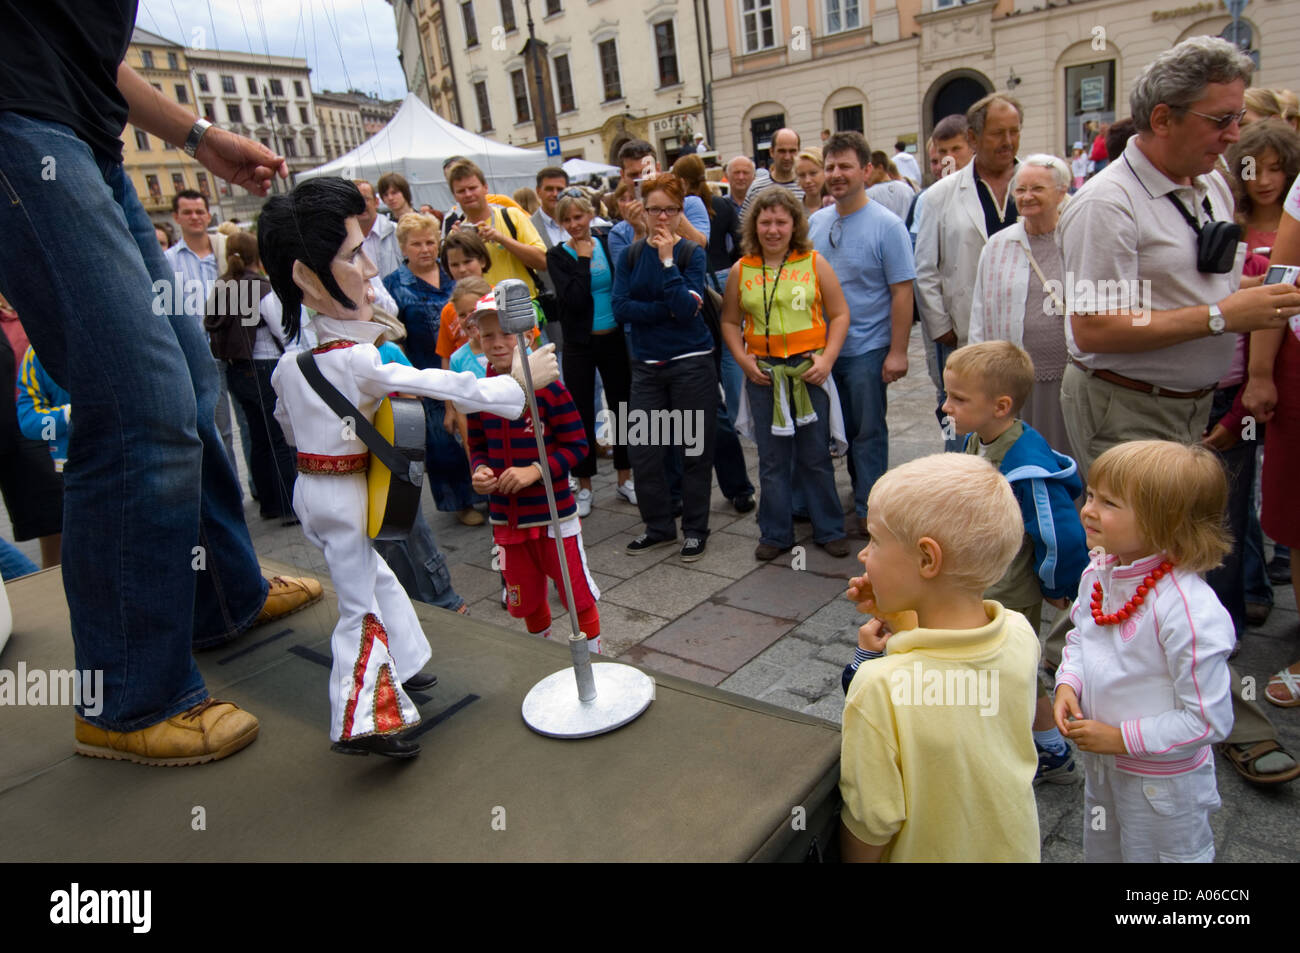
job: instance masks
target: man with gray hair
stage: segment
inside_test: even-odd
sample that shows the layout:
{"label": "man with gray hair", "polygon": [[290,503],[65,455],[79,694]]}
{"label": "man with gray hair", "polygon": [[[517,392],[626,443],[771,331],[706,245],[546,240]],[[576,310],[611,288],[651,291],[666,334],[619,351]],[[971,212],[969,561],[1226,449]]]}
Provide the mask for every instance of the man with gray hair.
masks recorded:
{"label": "man with gray hair", "polygon": [[[935,353],[928,363],[937,386],[940,408],[945,397],[942,388],[942,370],[951,351],[967,343],[970,309],[980,255],[989,236],[1017,222],[1018,214],[1009,186],[1015,170],[1023,112],[1020,102],[1005,94],[993,93],[973,104],[966,113],[966,142],[974,153],[973,160],[936,182],[925,194],[923,215],[919,216],[915,249],[917,302],[927,343]],[[946,423],[944,433],[946,449],[957,450],[956,435]],[[956,153],[940,160],[952,167],[959,163]],[[943,149],[936,129],[935,142]]]}
{"label": "man with gray hair", "polygon": [[[1294,286],[1241,280],[1244,245],[1239,245],[1231,190],[1215,167],[1222,153],[1238,139],[1245,90],[1254,64],[1232,44],[1219,38],[1194,37],[1157,56],[1137,77],[1129,102],[1137,133],[1116,158],[1081,189],[1063,211],[1058,231],[1066,278],[1066,338],[1069,355],[1060,398],[1071,445],[1083,474],[1102,452],[1124,441],[1153,438],[1198,443],[1206,427],[1216,383],[1229,370],[1239,333],[1283,327],[1300,311],[1300,294]],[[1220,749],[1243,777],[1257,783],[1279,783],[1300,776],[1300,766],[1277,744],[1275,730],[1255,703],[1241,700],[1241,679],[1233,674],[1235,729]]]}

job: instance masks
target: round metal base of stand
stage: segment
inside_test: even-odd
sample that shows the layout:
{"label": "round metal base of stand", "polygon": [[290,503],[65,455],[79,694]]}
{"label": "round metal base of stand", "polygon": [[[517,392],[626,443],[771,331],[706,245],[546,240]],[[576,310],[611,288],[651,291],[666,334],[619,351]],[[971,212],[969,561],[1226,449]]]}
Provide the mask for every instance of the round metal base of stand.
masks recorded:
{"label": "round metal base of stand", "polygon": [[558,738],[583,738],[609,732],[633,721],[647,709],[654,698],[655,684],[651,677],[628,665],[612,663],[598,663],[591,666],[598,696],[590,703],[579,700],[573,667],[564,668],[543,679],[533,687],[523,702],[522,715],[528,727],[541,734]]}

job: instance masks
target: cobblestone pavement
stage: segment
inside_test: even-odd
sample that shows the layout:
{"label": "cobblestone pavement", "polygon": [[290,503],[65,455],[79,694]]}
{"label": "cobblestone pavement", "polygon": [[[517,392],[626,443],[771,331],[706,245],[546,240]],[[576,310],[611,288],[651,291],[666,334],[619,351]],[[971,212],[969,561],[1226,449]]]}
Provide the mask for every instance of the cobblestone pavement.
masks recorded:
{"label": "cobblestone pavement", "polygon": [[[616,497],[610,460],[602,460],[594,484],[594,508],[582,527],[589,567],[601,591],[600,608],[606,653],[651,669],[677,675],[840,723],[843,699],[839,676],[856,643],[856,629],[862,619],[843,595],[847,578],[861,568],[854,556],[834,559],[812,543],[809,524],[795,524],[802,549],[765,565],[752,557],[759,531],[754,513],[740,516],[715,488],[706,555],[686,565],[671,546],[633,557],[623,548],[642,528],[636,508]],[[1212,818],[1220,861],[1300,861],[1300,781],[1273,790],[1249,785],[1221,758],[1216,759],[1223,809]],[[454,586],[477,617],[524,633],[523,623],[501,610],[499,576],[492,568],[490,529],[463,527],[452,513],[439,513],[426,493],[423,510],[449,563]],[[891,466],[943,449],[933,410],[934,394],[914,326],[908,376],[890,386],[888,417]],[[1300,656],[1300,627],[1291,586],[1276,587],[1276,606],[1266,625],[1251,630],[1235,663],[1241,674],[1255,677],[1261,697],[1269,675]],[[1082,860],[1082,785],[1045,785],[1037,790],[1044,860],[1067,862]],[[259,555],[327,576],[322,555],[302,537],[301,529],[259,519],[256,506],[250,499],[245,510]],[[1264,703],[1285,748],[1300,753],[1300,709],[1283,710]],[[842,458],[836,461],[837,486],[847,510],[846,522],[856,553],[859,543],[847,469]],[[756,451],[745,448],[752,482],[758,487]],[[568,624],[557,599],[551,598],[558,628]],[[20,544],[30,558],[38,559],[35,543]],[[1045,632],[1054,610],[1044,606]]]}

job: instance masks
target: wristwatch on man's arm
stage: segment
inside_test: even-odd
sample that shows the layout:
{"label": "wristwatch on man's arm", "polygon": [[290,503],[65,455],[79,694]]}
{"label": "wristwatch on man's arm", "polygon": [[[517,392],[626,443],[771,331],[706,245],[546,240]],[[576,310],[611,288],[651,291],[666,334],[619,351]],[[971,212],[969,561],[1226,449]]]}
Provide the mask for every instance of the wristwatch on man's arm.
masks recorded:
{"label": "wristwatch on man's arm", "polygon": [[1216,302],[1209,304],[1209,313],[1208,326],[1212,335],[1217,336],[1222,334],[1226,328],[1226,322],[1219,306]]}
{"label": "wristwatch on man's arm", "polygon": [[200,118],[195,121],[183,146],[184,152],[192,158],[196,156],[197,149],[202,138],[208,129],[212,127],[212,123],[203,118]]}

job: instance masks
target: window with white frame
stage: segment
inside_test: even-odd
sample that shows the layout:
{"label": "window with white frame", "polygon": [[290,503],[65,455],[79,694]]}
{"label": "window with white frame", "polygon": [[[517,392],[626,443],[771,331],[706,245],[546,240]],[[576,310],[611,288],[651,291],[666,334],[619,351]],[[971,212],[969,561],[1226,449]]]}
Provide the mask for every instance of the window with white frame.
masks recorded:
{"label": "window with white frame", "polygon": [[473,84],[480,118],[480,132],[486,132],[493,129],[490,108],[490,102],[485,81],[478,81]]}
{"label": "window with white frame", "polygon": [[775,29],[773,7],[773,0],[741,0],[743,47],[746,53],[753,52],[775,46]]}
{"label": "window with white frame", "polygon": [[859,0],[825,0],[826,6],[826,33],[831,34],[843,31],[856,29],[861,26],[860,7]]}
{"label": "window with white frame", "polygon": [[525,123],[531,120],[526,80],[522,68],[511,71],[510,76],[516,111],[516,123]]}
{"label": "window with white frame", "polygon": [[622,98],[621,83],[616,42],[613,38],[598,43],[598,52],[604,92],[604,101],[608,102]]}
{"label": "window with white frame", "polygon": [[660,87],[675,85],[680,82],[675,44],[674,22],[670,19],[656,24],[653,26]]}
{"label": "window with white frame", "polygon": [[466,43],[467,47],[473,47],[478,45],[477,29],[475,16],[473,8],[472,0],[466,0],[460,4],[466,36]]}
{"label": "window with white frame", "polygon": [[576,105],[568,53],[554,57],[556,84],[556,90],[560,113],[576,110]]}

